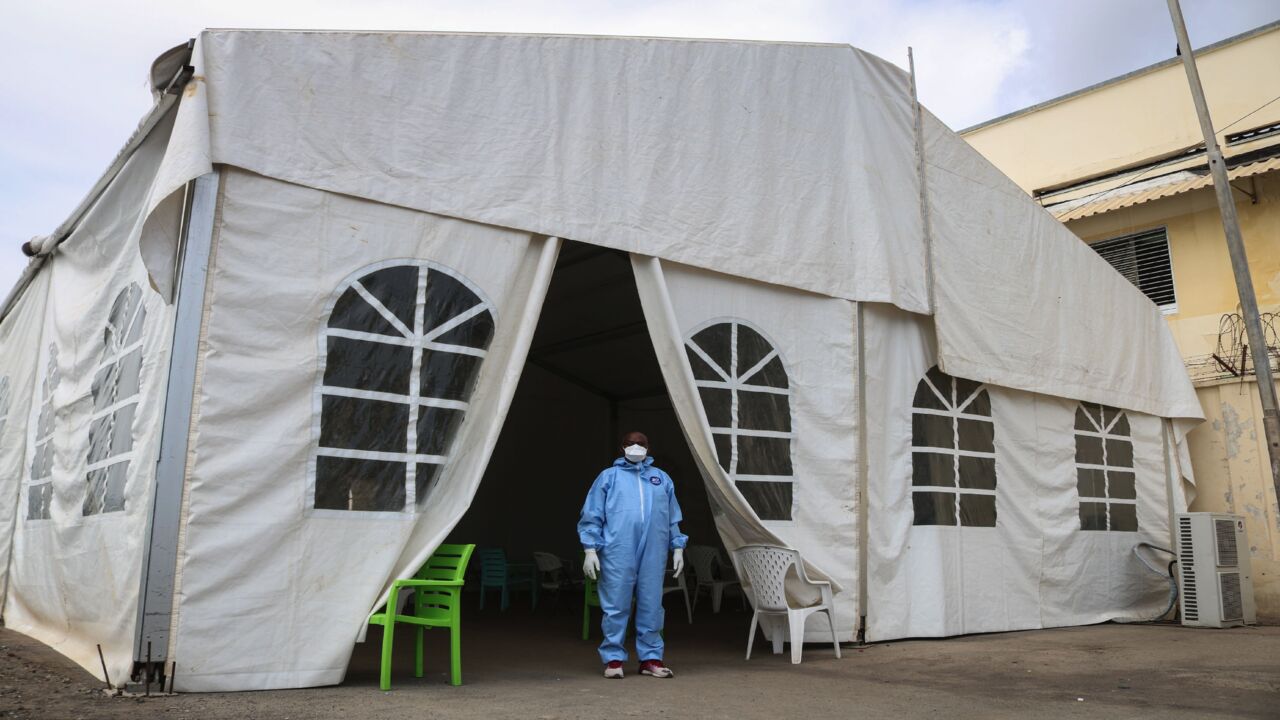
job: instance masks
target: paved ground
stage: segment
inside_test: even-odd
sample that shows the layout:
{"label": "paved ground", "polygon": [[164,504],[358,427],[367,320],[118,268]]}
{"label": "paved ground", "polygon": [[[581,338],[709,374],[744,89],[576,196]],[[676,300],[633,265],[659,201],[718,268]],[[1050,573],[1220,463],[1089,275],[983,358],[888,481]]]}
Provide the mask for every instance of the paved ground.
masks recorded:
{"label": "paved ground", "polygon": [[761,644],[751,662],[742,660],[748,616],[738,612],[699,615],[693,627],[669,612],[668,661],[678,675],[668,682],[635,675],[629,663],[624,681],[600,679],[593,645],[576,638],[578,616],[570,612],[516,610],[467,615],[464,666],[466,685],[456,688],[445,684],[445,636],[428,637],[428,678],[412,678],[411,642],[401,642],[393,692],[381,693],[376,687],[376,630],[356,652],[347,681],[338,687],[253,693],[197,694],[141,699],[107,697],[90,675],[44,646],[8,630],[0,630],[0,718],[231,718],[360,720],[366,718],[733,718],[1031,718],[1280,718],[1280,627],[1198,630],[1173,626],[1103,626],[888,643],[861,648],[846,647],[844,660],[836,660],[829,646],[807,646],[803,666],[793,666]]}

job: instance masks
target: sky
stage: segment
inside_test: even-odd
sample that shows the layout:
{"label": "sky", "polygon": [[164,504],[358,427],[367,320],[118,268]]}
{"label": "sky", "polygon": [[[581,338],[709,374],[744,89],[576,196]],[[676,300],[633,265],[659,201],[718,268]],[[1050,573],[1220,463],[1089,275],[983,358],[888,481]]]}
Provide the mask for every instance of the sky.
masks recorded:
{"label": "sky", "polygon": [[[1176,44],[1165,0],[794,0],[788,3],[759,0],[648,1],[596,0],[189,0],[161,3],[136,0],[16,0],[0,4],[0,297],[8,293],[26,263],[20,244],[57,228],[95,182],[149,108],[148,69],[156,55],[209,27],[421,30],[642,35],[849,43],[905,67],[907,46],[914,46],[921,101],[952,128],[960,129],[1172,57]],[[1278,0],[1181,0],[1193,46],[1199,47],[1280,19]]]}

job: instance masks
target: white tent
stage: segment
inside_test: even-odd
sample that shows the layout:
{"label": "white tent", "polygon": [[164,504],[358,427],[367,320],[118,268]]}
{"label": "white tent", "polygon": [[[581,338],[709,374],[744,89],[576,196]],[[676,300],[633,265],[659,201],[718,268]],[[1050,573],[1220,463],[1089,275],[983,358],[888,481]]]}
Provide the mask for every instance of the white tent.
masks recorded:
{"label": "white tent", "polygon": [[[5,625],[42,640],[97,674],[99,644],[112,682],[175,662],[178,691],[302,687],[340,682],[355,642],[392,579],[410,575],[457,524],[480,487],[520,379],[558,383],[529,354],[545,299],[574,254],[577,315],[546,331],[570,348],[575,331],[615,340],[622,357],[651,353],[661,371],[658,401],[675,414],[727,547],[760,540],[797,547],[814,571],[835,581],[838,632],[871,640],[1063,626],[1157,613],[1166,587],[1131,555],[1136,542],[1169,543],[1169,512],[1184,508],[1192,486],[1181,438],[1202,413],[1162,317],[1144,296],[927,112],[919,149],[908,79],[900,69],[850,46],[635,38],[213,30],[161,57],[152,69],[157,105],[80,208],[47,239],[0,319],[0,591]],[[570,429],[607,426],[608,407],[582,390],[558,394],[540,421],[561,431],[553,452],[567,458],[589,445]],[[556,372],[582,378],[615,364],[581,344]],[[619,310],[618,287],[638,297],[639,312]]]}

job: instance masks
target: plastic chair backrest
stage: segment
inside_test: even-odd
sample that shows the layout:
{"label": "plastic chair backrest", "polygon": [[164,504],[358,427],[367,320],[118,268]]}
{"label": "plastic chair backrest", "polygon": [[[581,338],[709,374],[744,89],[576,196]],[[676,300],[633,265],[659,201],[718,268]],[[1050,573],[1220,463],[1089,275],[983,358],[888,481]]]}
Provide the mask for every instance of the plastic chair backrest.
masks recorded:
{"label": "plastic chair backrest", "polygon": [[799,564],[799,553],[791,549],[760,545],[748,545],[734,551],[742,570],[746,575],[757,604],[756,610],[783,611],[788,609],[785,588],[785,580],[789,570]]}
{"label": "plastic chair backrest", "polygon": [[415,576],[419,579],[454,581],[463,579],[469,560],[475,549],[475,544],[442,544],[419,570]]}
{"label": "plastic chair backrest", "polygon": [[686,547],[685,553],[691,564],[698,583],[709,583],[719,579],[714,567],[718,562],[717,552],[711,547],[696,545]]}
{"label": "plastic chair backrest", "polygon": [[550,553],[534,551],[532,554],[534,561],[539,571],[545,573],[554,573],[563,569],[563,564],[559,557]]}
{"label": "plastic chair backrest", "polygon": [[[476,547],[471,544],[446,544],[440,546],[415,575],[416,579],[454,581],[463,580],[469,561]],[[417,594],[415,602],[415,614],[426,617],[444,617],[460,600],[460,587],[438,588],[420,587],[415,589]]]}
{"label": "plastic chair backrest", "polygon": [[478,551],[481,563],[481,578],[484,583],[494,582],[501,583],[505,581],[507,573],[507,563],[504,549],[498,548],[483,548]]}

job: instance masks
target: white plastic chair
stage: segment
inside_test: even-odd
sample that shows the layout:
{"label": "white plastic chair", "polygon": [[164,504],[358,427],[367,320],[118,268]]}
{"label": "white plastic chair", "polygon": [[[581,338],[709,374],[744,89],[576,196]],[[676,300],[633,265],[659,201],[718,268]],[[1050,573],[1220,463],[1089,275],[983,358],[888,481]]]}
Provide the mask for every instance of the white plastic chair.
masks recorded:
{"label": "white plastic chair", "polygon": [[684,552],[694,572],[695,584],[693,591],[693,607],[695,611],[701,591],[705,588],[710,594],[714,613],[719,614],[724,588],[734,586],[740,586],[739,580],[725,578],[726,566],[721,560],[718,551],[713,547],[697,545],[689,545]]}
{"label": "white plastic chair", "polygon": [[[834,628],[831,584],[825,581],[814,581],[807,578],[799,553],[792,549],[762,545],[748,545],[734,551],[735,560],[745,575],[754,609],[745,659],[749,659],[760,615],[777,615],[786,616],[789,628],[792,664],[800,664],[802,655],[805,621],[813,612],[826,612],[836,656],[841,657],[840,646]],[[791,607],[786,590],[786,578],[793,567],[801,587],[817,591],[820,599],[816,604],[800,607]],[[775,654],[781,653],[783,640],[781,626],[774,629],[773,641]]]}
{"label": "white plastic chair", "polygon": [[551,553],[535,551],[532,554],[537,571],[537,576],[536,580],[542,590],[549,591],[555,594],[553,608],[557,606],[561,590],[570,583],[563,561],[557,556]]}
{"label": "white plastic chair", "polygon": [[671,592],[681,592],[684,598],[688,622],[692,624],[693,620],[692,615],[692,606],[690,600],[688,587],[686,582],[687,572],[682,572],[678,578],[672,578],[671,574],[673,571],[669,564],[666,577],[664,581],[663,596]]}

